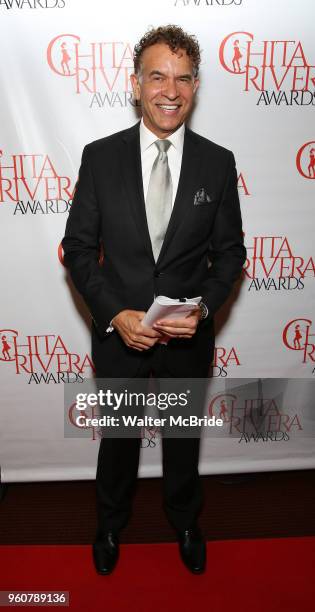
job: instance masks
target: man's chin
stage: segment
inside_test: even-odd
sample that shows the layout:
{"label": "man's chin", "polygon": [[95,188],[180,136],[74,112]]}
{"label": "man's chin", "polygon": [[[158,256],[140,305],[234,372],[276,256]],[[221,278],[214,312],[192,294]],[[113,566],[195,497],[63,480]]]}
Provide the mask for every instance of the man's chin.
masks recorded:
{"label": "man's chin", "polygon": [[182,125],[183,121],[182,120],[178,120],[176,121],[166,121],[162,123],[157,126],[157,130],[162,134],[163,134],[163,137],[166,137],[174,132]]}

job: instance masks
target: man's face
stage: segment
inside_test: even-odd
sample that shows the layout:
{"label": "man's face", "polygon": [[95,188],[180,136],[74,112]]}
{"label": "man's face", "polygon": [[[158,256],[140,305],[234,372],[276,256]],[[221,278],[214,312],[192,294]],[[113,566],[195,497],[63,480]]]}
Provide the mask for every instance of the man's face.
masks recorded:
{"label": "man's face", "polygon": [[194,95],[199,85],[199,80],[193,77],[193,70],[192,63],[185,50],[180,49],[175,53],[165,44],[159,43],[151,46],[144,50],[141,59],[141,69],[139,75],[130,75],[134,94],[136,99],[141,101],[144,125],[160,138],[165,138],[175,131],[186,119],[192,107]]}

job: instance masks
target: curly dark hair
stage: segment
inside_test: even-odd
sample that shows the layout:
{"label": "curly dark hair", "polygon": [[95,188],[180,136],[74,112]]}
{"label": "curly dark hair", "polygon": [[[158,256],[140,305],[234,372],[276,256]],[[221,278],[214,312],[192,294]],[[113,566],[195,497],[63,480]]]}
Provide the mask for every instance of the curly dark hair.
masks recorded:
{"label": "curly dark hair", "polygon": [[189,57],[191,58],[194,76],[197,77],[201,58],[200,55],[200,47],[196,37],[185,32],[181,27],[174,25],[168,25],[166,26],[160,26],[156,28],[152,28],[144,34],[140,40],[135,46],[133,56],[135,74],[138,74],[141,68],[141,57],[145,49],[157,43],[164,43],[174,52],[180,49],[184,49]]}

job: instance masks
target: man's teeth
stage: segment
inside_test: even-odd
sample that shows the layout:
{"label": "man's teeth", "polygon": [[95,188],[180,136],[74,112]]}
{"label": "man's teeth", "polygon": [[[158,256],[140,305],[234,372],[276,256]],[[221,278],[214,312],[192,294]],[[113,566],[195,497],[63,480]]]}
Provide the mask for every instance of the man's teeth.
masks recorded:
{"label": "man's teeth", "polygon": [[159,104],[160,108],[167,110],[175,110],[180,107],[178,106],[180,105],[160,105]]}

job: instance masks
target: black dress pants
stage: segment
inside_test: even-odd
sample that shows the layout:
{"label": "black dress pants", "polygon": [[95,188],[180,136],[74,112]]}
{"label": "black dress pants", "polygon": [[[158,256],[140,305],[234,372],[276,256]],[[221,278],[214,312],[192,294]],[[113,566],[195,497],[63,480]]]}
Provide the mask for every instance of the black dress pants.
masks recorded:
{"label": "black dress pants", "polygon": [[[99,449],[96,482],[98,529],[99,534],[104,533],[110,530],[118,532],[126,525],[131,514],[132,502],[138,471],[141,440],[140,436],[127,438],[102,437]],[[176,530],[183,530],[188,529],[196,523],[201,507],[203,499],[202,489],[198,471],[200,437],[183,438],[162,437],[163,477],[163,493],[164,507],[168,520]],[[156,344],[146,355],[137,373],[137,378],[149,378],[151,374],[157,378],[173,378],[164,365],[164,357],[165,345]]]}

